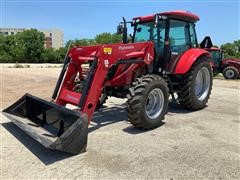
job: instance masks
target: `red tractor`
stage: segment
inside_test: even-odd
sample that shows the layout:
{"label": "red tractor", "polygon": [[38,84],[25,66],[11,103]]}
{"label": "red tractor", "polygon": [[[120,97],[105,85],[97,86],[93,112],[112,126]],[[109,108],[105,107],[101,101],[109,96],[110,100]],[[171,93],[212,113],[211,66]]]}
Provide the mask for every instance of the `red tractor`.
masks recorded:
{"label": "red tractor", "polygon": [[[198,45],[195,27],[195,23],[199,20],[198,16],[186,11],[172,11],[146,16],[135,17],[131,22],[127,22],[124,18],[118,27],[118,33],[122,33],[123,39],[123,43],[110,44],[91,46],[80,46],[72,48],[67,54],[64,64],[52,97],[53,101],[49,102],[28,94],[24,96],[2,112],[17,125],[46,147],[52,149],[73,153],[79,153],[85,151],[87,143],[88,125],[92,118],[94,111],[103,103],[107,96],[112,96],[120,98],[127,98],[127,109],[128,119],[135,127],[143,129],[150,129],[155,128],[161,125],[168,108],[169,98],[170,93],[174,98],[177,93],[179,103],[189,110],[198,110],[205,107],[210,95],[212,87],[212,69],[210,65],[211,54]],[[127,32],[127,24],[131,24],[134,32],[130,43]],[[69,110],[69,104],[74,105],[75,109]]]}
{"label": "red tractor", "polygon": [[215,74],[222,73],[225,79],[235,79],[239,78],[240,70],[240,59],[232,58],[225,58],[224,60],[224,55],[222,50],[218,48],[213,47],[205,50],[209,51],[212,57],[213,73]]}

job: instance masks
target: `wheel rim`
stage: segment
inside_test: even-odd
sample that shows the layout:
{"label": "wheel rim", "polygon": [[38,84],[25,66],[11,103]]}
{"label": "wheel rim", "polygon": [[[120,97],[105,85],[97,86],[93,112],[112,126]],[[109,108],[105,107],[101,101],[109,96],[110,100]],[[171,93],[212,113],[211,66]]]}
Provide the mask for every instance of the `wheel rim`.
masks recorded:
{"label": "wheel rim", "polygon": [[225,72],[226,76],[226,77],[230,79],[234,77],[234,71],[231,69],[230,69]]}
{"label": "wheel rim", "polygon": [[210,87],[210,73],[208,69],[209,68],[203,67],[198,71],[195,81],[195,94],[198,100],[202,101],[207,97]]}
{"label": "wheel rim", "polygon": [[164,105],[164,95],[161,89],[157,88],[153,89],[149,94],[146,102],[145,108],[147,116],[151,119],[156,119],[161,113],[163,109]]}

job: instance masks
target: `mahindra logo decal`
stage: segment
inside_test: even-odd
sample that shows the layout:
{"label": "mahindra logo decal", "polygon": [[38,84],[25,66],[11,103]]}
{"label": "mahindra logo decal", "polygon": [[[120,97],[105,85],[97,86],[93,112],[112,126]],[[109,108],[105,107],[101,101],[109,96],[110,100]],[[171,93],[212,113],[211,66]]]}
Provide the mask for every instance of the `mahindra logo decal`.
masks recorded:
{"label": "mahindra logo decal", "polygon": [[134,49],[134,46],[130,45],[131,46],[119,46],[118,49],[121,50],[125,50]]}
{"label": "mahindra logo decal", "polygon": [[67,98],[72,100],[78,102],[78,98],[72,96],[68,94],[67,93]]}

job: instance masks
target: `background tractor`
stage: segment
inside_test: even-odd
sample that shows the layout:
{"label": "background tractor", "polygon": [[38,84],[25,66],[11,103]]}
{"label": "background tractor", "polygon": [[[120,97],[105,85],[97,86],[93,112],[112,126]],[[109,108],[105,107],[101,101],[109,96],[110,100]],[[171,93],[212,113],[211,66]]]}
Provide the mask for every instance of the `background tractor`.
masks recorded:
{"label": "background tractor", "polygon": [[[24,96],[15,103],[2,112],[18,126],[46,147],[49,148],[74,153],[79,153],[85,151],[87,141],[88,125],[96,108],[104,102],[108,96],[112,96],[120,98],[127,98],[127,109],[128,119],[135,127],[143,129],[150,129],[155,128],[161,125],[168,108],[169,94],[173,96],[177,94],[179,103],[188,110],[198,110],[205,107],[210,95],[212,87],[212,69],[210,65],[211,54],[203,48],[209,47],[207,42],[199,48],[195,28],[195,23],[199,20],[198,16],[186,11],[172,11],[146,16],[135,17],[131,22],[127,22],[124,18],[118,27],[118,33],[122,33],[123,39],[122,43],[110,44],[91,46],[79,46],[70,49],[66,56],[62,70],[58,80],[52,97],[53,101],[49,102],[28,94]],[[133,28],[133,36],[129,42],[127,31],[127,26],[129,23]],[[74,105],[75,109],[69,109],[69,104]]]}
{"label": "background tractor", "polygon": [[216,76],[218,73],[222,73],[225,79],[235,79],[239,78],[240,70],[240,59],[232,58],[224,58],[224,53],[221,49],[214,47],[206,49],[208,51],[209,51],[212,57],[212,60],[213,72]]}

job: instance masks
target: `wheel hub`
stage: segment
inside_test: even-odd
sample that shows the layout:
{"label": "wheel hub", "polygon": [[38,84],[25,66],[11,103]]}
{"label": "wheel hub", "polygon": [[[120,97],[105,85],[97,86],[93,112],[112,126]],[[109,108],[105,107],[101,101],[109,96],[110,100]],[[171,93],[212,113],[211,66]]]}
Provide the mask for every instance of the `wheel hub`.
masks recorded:
{"label": "wheel hub", "polygon": [[161,89],[157,88],[153,89],[149,94],[146,102],[145,108],[147,116],[151,119],[154,119],[158,117],[161,113],[163,109],[164,105],[164,95]]}
{"label": "wheel hub", "polygon": [[230,79],[234,77],[234,71],[230,69],[226,71],[226,76]]}

